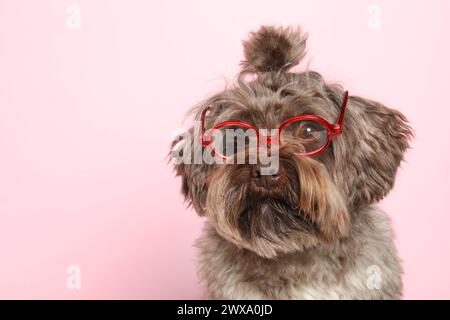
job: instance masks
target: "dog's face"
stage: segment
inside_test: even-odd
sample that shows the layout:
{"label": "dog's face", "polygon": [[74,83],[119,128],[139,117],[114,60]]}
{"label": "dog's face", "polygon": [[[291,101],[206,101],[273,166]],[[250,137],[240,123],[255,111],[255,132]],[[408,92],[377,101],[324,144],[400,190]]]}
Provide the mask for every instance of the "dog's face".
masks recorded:
{"label": "dog's face", "polygon": [[[298,152],[302,147],[301,131],[295,130],[286,130],[282,145],[276,147],[279,160],[278,170],[268,174],[261,174],[262,164],[176,164],[176,173],[182,177],[183,193],[199,214],[207,216],[220,235],[240,247],[248,249],[259,255],[267,258],[328,243],[345,236],[351,228],[352,215],[360,208],[382,199],[393,187],[396,171],[408,146],[411,130],[402,114],[373,101],[350,96],[341,135],[337,136],[323,152],[313,156],[299,156]],[[299,62],[304,55],[306,38],[297,30],[268,27],[262,27],[258,32],[252,33],[249,40],[243,43],[246,60],[242,62],[243,68],[235,86],[213,96],[200,104],[198,111],[199,115],[205,107],[210,107],[205,120],[205,129],[225,121],[244,121],[258,128],[270,129],[277,128],[287,119],[304,114],[319,116],[333,124],[339,115],[344,92],[339,86],[326,84],[321,75],[315,72],[289,73],[288,69]],[[243,152],[247,155],[258,150],[246,148]],[[250,73],[254,78],[248,81],[244,79]],[[188,142],[194,146],[195,141]]]}

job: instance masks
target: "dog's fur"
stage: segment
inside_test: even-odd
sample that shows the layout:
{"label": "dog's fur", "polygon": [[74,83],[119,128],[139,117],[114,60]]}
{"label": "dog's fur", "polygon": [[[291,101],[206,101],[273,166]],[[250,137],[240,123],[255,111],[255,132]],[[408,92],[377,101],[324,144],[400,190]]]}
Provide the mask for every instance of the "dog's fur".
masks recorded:
{"label": "dog's fur", "polygon": [[[412,132],[405,117],[399,112],[374,101],[350,95],[342,132],[323,153],[310,157],[295,156],[296,140],[281,145],[279,177],[276,184],[267,190],[252,183],[252,164],[236,165],[176,164],[176,172],[182,179],[182,191],[199,215],[207,217],[206,227],[197,244],[200,251],[199,273],[209,299],[382,299],[401,298],[402,288],[400,263],[393,242],[393,236],[388,217],[374,205],[392,189],[398,168],[408,147]],[[206,119],[206,127],[227,120],[244,120],[259,128],[277,128],[284,119],[300,114],[314,114],[334,123],[339,113],[344,93],[340,85],[326,83],[319,73],[311,71],[296,73],[288,71],[305,57],[307,36],[299,29],[263,26],[243,43],[245,58],[235,84],[200,103],[195,110],[198,116],[205,107],[212,107]],[[370,286],[371,269],[378,271],[379,287]]]}

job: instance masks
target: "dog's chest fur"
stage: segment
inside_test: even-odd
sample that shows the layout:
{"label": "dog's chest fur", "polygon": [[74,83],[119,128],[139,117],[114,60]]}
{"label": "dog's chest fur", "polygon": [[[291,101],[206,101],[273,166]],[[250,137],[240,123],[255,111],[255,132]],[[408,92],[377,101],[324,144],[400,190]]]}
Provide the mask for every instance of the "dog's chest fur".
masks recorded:
{"label": "dog's chest fur", "polygon": [[400,265],[393,242],[393,237],[388,218],[385,213],[375,207],[369,207],[354,215],[351,232],[348,237],[334,243],[271,259],[262,258],[245,249],[240,249],[219,236],[212,226],[207,225],[202,236],[196,244],[200,250],[199,275],[205,289],[206,297],[216,299],[391,299],[400,298],[402,289]]}

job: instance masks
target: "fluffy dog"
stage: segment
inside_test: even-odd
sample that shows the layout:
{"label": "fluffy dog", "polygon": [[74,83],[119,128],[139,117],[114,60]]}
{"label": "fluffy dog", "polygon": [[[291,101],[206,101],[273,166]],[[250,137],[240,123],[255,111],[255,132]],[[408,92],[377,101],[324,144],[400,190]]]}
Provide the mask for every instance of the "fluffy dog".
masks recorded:
{"label": "fluffy dog", "polygon": [[[199,274],[208,298],[217,299],[397,299],[402,297],[401,267],[393,241],[393,234],[388,216],[375,205],[393,188],[397,170],[409,145],[412,131],[404,115],[375,101],[356,96],[347,97],[341,85],[327,83],[319,73],[311,71],[289,72],[305,56],[307,35],[297,28],[263,26],[243,42],[245,59],[241,62],[241,70],[233,85],[203,101],[194,109],[206,131],[218,123],[244,121],[256,128],[277,128],[289,118],[308,114],[332,123],[347,109],[341,126],[334,126],[331,134],[324,124],[320,130],[312,126],[303,127],[298,130],[286,130],[284,141],[278,145],[279,167],[275,173],[261,175],[261,164],[175,163],[175,171],[182,180],[182,192],[199,215],[207,218],[203,233],[197,244],[199,251]],[[329,141],[321,152],[305,155],[305,143],[301,134],[317,140],[322,132]],[[208,148],[208,142],[197,145],[195,140],[183,141],[191,146],[188,152]],[[243,151],[247,156],[255,151],[249,147]]]}

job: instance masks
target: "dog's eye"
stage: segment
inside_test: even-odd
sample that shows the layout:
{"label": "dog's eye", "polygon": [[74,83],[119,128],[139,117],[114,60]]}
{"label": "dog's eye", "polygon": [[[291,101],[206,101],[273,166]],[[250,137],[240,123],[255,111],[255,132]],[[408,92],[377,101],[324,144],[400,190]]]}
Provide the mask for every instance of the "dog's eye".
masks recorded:
{"label": "dog's eye", "polygon": [[280,138],[282,143],[289,143],[290,140],[295,139],[295,141],[300,143],[303,149],[305,149],[301,151],[306,153],[311,152],[318,150],[328,143],[328,129],[323,125],[319,122],[312,120],[298,120],[300,121],[295,121],[289,124],[282,130]]}
{"label": "dog's eye", "polygon": [[304,121],[299,124],[299,127],[297,131],[297,132],[300,138],[307,139],[314,139],[318,138],[320,134],[323,129],[321,126],[316,123],[311,121],[307,122],[308,121]]}

